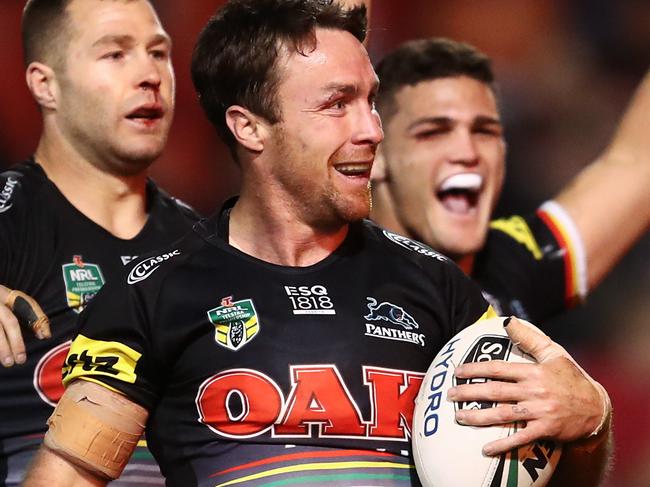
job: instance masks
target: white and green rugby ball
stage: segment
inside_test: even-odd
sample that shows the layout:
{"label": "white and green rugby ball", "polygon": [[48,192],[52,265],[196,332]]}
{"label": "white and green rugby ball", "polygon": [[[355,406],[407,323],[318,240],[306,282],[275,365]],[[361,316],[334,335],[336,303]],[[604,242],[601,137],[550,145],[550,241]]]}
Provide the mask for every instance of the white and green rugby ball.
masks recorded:
{"label": "white and green rugby ball", "polygon": [[[482,454],[482,448],[486,443],[513,434],[519,426],[515,423],[494,426],[478,427],[461,425],[455,421],[455,411],[459,409],[480,409],[494,407],[497,403],[485,402],[450,402],[446,398],[448,388],[468,381],[454,378],[453,372],[455,367],[464,363],[493,360],[530,363],[535,361],[510,341],[503,326],[503,318],[492,318],[477,323],[461,331],[444,345],[428,369],[417,398],[414,414],[412,434],[413,451],[418,474],[424,487],[540,487],[546,485],[552,476],[561,454],[561,445],[552,441],[540,441],[496,457],[487,457]],[[472,379],[473,383],[486,379]]]}

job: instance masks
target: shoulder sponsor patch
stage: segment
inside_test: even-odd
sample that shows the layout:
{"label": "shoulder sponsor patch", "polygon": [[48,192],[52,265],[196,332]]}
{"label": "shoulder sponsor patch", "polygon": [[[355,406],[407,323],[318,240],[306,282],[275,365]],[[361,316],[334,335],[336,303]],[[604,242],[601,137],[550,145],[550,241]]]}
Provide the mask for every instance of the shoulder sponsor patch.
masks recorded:
{"label": "shoulder sponsor patch", "polygon": [[12,199],[14,192],[15,187],[18,185],[18,179],[11,176],[9,176],[5,181],[3,188],[0,191],[0,213],[3,213],[9,210],[13,206]]}
{"label": "shoulder sponsor patch", "polygon": [[246,299],[233,302],[231,296],[221,299],[221,305],[206,312],[211,323],[215,324],[215,341],[220,345],[231,350],[236,351],[248,343],[258,334],[260,326],[254,304],[252,299]]}
{"label": "shoulder sponsor patch", "polygon": [[144,280],[151,276],[160,266],[164,262],[174,257],[181,255],[181,251],[177,249],[170,252],[159,255],[154,257],[146,258],[133,267],[127,278],[127,284],[134,284]]}
{"label": "shoulder sponsor patch", "polygon": [[63,367],[63,372],[62,376],[64,385],[78,378],[102,376],[111,377],[126,383],[135,383],[137,376],[134,370],[142,354],[121,342],[97,340],[92,339],[80,334],[73,341]]}
{"label": "shoulder sponsor patch", "polygon": [[417,253],[422,254],[440,261],[447,261],[447,258],[424,244],[395,233],[383,229],[383,233],[388,239],[406,249]]}

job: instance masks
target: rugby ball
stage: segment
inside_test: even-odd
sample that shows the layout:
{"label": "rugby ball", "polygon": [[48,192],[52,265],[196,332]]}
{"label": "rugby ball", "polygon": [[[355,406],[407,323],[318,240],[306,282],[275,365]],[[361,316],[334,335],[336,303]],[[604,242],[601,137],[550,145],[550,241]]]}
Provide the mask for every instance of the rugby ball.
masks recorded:
{"label": "rugby ball", "polygon": [[[547,484],[560,458],[561,444],[551,441],[540,441],[492,458],[482,455],[482,448],[486,443],[513,434],[521,425],[516,423],[481,427],[461,425],[455,421],[455,412],[459,409],[483,409],[497,406],[491,402],[450,402],[446,398],[448,388],[468,381],[454,378],[453,372],[455,367],[464,363],[494,360],[529,363],[535,360],[522,352],[510,340],[503,326],[503,318],[494,318],[481,321],[463,330],[446,343],[430,365],[416,400],[412,433],[412,443],[417,472],[423,485],[429,487],[540,487]],[[470,379],[474,383],[487,379]]]}

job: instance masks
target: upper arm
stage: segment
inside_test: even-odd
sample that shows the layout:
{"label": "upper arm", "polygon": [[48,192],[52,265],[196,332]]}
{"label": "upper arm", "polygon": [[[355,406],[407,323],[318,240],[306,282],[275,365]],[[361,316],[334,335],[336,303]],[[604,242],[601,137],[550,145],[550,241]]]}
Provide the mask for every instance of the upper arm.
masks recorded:
{"label": "upper arm", "polygon": [[[44,444],[48,453],[44,455],[47,461],[61,466],[57,467],[63,474],[75,477],[80,473],[91,479],[113,479],[119,476],[136,447],[145,427],[148,411],[121,394],[93,382],[79,380],[69,385],[48,422],[49,429],[45,437]],[[60,457],[61,461],[54,459],[51,454]]]}
{"label": "upper arm", "polygon": [[575,179],[554,198],[566,211],[574,222],[582,238],[588,264],[587,282],[590,289],[598,284],[622,256],[650,226],[650,138],[647,131],[650,126],[650,72],[642,82],[621,120],[614,136],[601,156],[581,171]]}
{"label": "upper arm", "polygon": [[54,485],[64,487],[79,487],[102,486],[107,485],[107,480],[90,473],[58,455],[43,444],[40,449],[22,485],[29,487],[48,487]]}

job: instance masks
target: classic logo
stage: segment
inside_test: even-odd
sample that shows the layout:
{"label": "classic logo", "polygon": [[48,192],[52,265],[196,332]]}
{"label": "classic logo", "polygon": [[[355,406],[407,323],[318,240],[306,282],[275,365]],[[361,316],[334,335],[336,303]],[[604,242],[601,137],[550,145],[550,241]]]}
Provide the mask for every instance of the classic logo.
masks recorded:
{"label": "classic logo", "polygon": [[369,312],[363,317],[369,321],[385,321],[393,325],[396,325],[404,329],[396,329],[392,327],[383,326],[378,324],[366,323],[366,331],[365,335],[380,338],[399,341],[405,341],[424,346],[424,334],[420,334],[404,330],[412,330],[420,328],[418,324],[413,317],[406,312],[403,308],[394,304],[385,301],[378,304],[377,300],[371,297],[367,297],[368,302],[367,305]]}
{"label": "classic logo", "polygon": [[180,250],[174,250],[174,251],[157,256],[145,259],[136,265],[129,274],[127,280],[128,284],[133,284],[145,280],[159,268],[162,263],[181,254]]}
{"label": "classic logo", "polygon": [[[463,358],[460,364],[498,360],[506,360],[510,354],[512,343],[508,337],[496,335],[484,335],[477,339]],[[485,409],[495,407],[497,403],[486,401],[478,401],[464,402],[462,401],[453,403],[457,410],[464,409]],[[488,379],[483,378],[461,379],[454,378],[455,385],[481,383],[485,383]]]}
{"label": "classic logo", "polygon": [[248,343],[258,334],[260,326],[255,308],[252,299],[246,299],[234,302],[232,300],[232,295],[221,299],[221,306],[212,309],[207,312],[210,322],[215,325],[215,341],[220,345],[231,350],[236,351]]}
{"label": "classic logo", "polygon": [[390,232],[386,230],[383,230],[384,235],[390,240],[408,250],[419,253],[443,262],[447,260],[447,258],[441,254],[440,254],[429,247],[419,242],[410,239],[401,235]]}
{"label": "classic logo", "polygon": [[84,262],[81,255],[74,255],[72,264],[64,264],[62,267],[63,275],[66,291],[67,303],[76,313],[80,313],[106,282],[98,265]]}
{"label": "classic logo", "polygon": [[18,180],[11,177],[8,177],[3,188],[0,192],[0,213],[3,213],[9,210],[13,206],[10,202],[15,186],[18,184]]}

